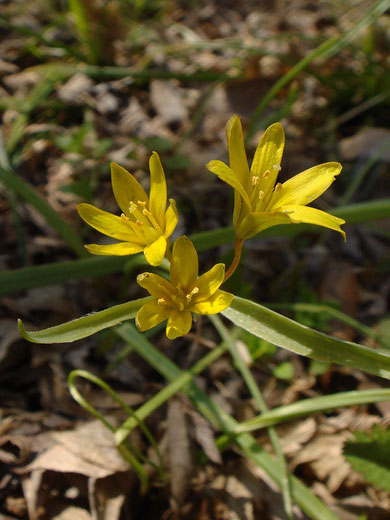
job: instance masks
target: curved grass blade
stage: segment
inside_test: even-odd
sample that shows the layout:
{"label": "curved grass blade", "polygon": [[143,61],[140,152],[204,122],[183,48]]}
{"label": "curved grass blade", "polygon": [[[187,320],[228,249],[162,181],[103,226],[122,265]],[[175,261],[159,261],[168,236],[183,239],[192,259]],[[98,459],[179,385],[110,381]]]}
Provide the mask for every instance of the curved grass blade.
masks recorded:
{"label": "curved grass blade", "polygon": [[238,326],[260,338],[264,339],[275,345],[312,359],[339,364],[374,374],[390,380],[390,355],[350,342],[340,340],[309,328],[258,304],[242,298],[235,297],[230,307],[221,313]]}
{"label": "curved grass blade", "polygon": [[51,206],[40,196],[36,190],[9,169],[0,168],[0,180],[7,189],[14,190],[17,195],[21,197],[41,214],[51,226],[55,230],[62,236],[64,240],[75,252],[80,257],[84,257],[87,255],[82,242],[79,236],[73,228],[67,224]]}
{"label": "curved grass blade", "polygon": [[142,305],[151,299],[151,297],[147,297],[118,305],[68,322],[39,331],[26,331],[23,325],[22,320],[18,320],[18,327],[21,334],[25,339],[31,342],[48,344],[55,343],[63,343],[72,342],[89,336],[101,330],[117,325],[126,320],[135,318],[137,312]]}
{"label": "curved grass blade", "polygon": [[322,412],[326,412],[345,407],[381,402],[390,400],[390,389],[385,389],[379,388],[377,389],[363,390],[338,393],[336,394],[301,400],[292,404],[275,408],[244,422],[240,423],[236,430],[238,432],[247,432],[268,427],[268,426],[295,419],[300,417]]}

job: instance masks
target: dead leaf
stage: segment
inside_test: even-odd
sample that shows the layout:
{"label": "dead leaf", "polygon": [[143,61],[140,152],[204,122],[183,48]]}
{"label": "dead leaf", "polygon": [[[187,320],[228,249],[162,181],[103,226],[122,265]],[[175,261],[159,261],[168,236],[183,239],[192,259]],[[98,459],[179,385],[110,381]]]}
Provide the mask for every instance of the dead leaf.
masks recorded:
{"label": "dead leaf", "polygon": [[183,100],[182,92],[172,81],[154,80],[151,82],[150,89],[151,103],[163,122],[173,128],[183,123],[188,118],[187,110]]}
{"label": "dead leaf", "polygon": [[361,130],[352,136],[343,139],[340,144],[340,149],[342,157],[346,160],[354,160],[360,158],[367,159],[377,157],[380,161],[390,162],[390,130],[386,128],[377,128],[369,127]]}
{"label": "dead leaf", "polygon": [[171,474],[171,484],[172,506],[175,510],[180,510],[184,502],[190,487],[190,479],[193,472],[192,449],[189,430],[183,405],[179,400],[174,399],[169,402],[168,411],[167,428],[169,452],[169,463]]}
{"label": "dead leaf", "polygon": [[194,429],[193,433],[196,440],[200,445],[208,457],[211,461],[217,464],[222,464],[222,460],[220,452],[216,444],[214,437],[214,432],[212,427],[209,422],[204,419],[198,412],[192,410],[191,415],[191,419],[194,425]]}

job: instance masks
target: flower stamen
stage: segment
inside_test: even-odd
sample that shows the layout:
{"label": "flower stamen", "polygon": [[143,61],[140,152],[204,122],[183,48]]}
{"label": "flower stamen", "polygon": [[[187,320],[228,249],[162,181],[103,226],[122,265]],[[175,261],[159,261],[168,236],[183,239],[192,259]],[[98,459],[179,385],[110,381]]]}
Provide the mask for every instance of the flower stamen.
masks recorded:
{"label": "flower stamen", "polygon": [[199,288],[198,287],[194,287],[187,295],[186,293],[186,299],[190,302],[193,296],[197,294],[199,292]]}

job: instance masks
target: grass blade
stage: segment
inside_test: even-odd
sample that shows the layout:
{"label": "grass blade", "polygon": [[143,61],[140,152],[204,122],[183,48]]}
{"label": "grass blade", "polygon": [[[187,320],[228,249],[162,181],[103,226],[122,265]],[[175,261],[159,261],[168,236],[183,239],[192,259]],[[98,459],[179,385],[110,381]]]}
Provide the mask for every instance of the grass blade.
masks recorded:
{"label": "grass blade", "polygon": [[[244,361],[238,350],[236,345],[231,335],[220,319],[218,315],[210,315],[209,317],[222,338],[226,343],[233,360],[236,364],[247,387],[256,403],[259,410],[263,413],[269,412],[260,390],[248,366]],[[287,464],[276,429],[270,426],[268,429],[268,434],[282,469],[281,487],[285,513],[288,519],[292,520],[293,516],[290,483],[290,478]]]}
{"label": "grass blade", "polygon": [[14,190],[17,195],[21,197],[41,214],[51,226],[56,231],[62,236],[64,240],[75,253],[80,257],[86,256],[87,254],[81,241],[79,236],[72,227],[68,225],[50,205],[46,202],[44,198],[40,196],[36,190],[9,169],[0,168],[0,180],[7,189]]}
{"label": "grass blade", "polygon": [[[241,433],[233,438],[233,434],[239,423],[232,417],[219,408],[217,404],[210,399],[208,395],[204,392],[194,383],[190,383],[184,390],[186,394],[195,404],[201,413],[213,424],[225,433],[230,436],[247,457],[264,470],[277,485],[281,486],[282,470],[278,461],[262,449],[253,436],[248,433]],[[169,381],[173,381],[183,375],[181,369],[166,356],[160,352],[137,331],[138,339],[134,340],[134,331],[126,324],[117,328],[118,334],[132,345],[135,351]],[[327,508],[323,502],[313,495],[309,489],[296,478],[291,477],[291,492],[293,498],[307,515],[314,520],[337,520],[336,516]]]}
{"label": "grass blade", "polygon": [[337,393],[332,395],[300,400],[300,401],[289,405],[278,407],[242,423],[237,428],[237,432],[245,432],[252,431],[274,425],[301,417],[317,413],[331,411],[340,408],[375,403],[390,400],[390,389],[380,389],[375,389]]}
{"label": "grass blade", "polygon": [[343,35],[331,38],[323,43],[309,54],[303,58],[282,77],[276,82],[261,100],[254,111],[251,117],[246,139],[249,140],[257,130],[257,126],[261,115],[272,99],[277,95],[280,90],[294,79],[296,75],[304,69],[315,59],[321,57],[329,57],[335,54],[348,45],[358,34],[362,28],[372,23],[377,17],[386,12],[390,5],[390,0],[378,0],[368,11],[366,15],[353,25],[353,27]]}

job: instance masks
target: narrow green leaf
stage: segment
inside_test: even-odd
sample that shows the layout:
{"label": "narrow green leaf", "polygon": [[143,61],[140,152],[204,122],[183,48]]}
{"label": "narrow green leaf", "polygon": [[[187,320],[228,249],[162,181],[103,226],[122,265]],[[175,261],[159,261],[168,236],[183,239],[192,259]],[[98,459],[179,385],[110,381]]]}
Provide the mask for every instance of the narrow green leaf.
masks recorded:
{"label": "narrow green leaf", "polygon": [[148,265],[143,255],[135,255],[131,257],[125,256],[110,257],[106,256],[91,256],[88,258],[51,264],[23,268],[6,271],[0,271],[0,295],[12,293],[37,287],[41,287],[58,284],[71,280],[86,279],[92,277],[97,277],[121,271],[133,269],[144,265]]}
{"label": "narrow green leaf", "polygon": [[268,341],[273,344],[304,356],[321,361],[336,363],[380,376],[386,379],[390,379],[390,355],[364,347],[354,343],[340,340],[309,328],[251,301],[239,297],[235,297],[230,307],[221,313],[236,325],[253,334]]}
{"label": "narrow green leaf", "polygon": [[[0,295],[16,292],[34,287],[38,287],[60,283],[71,280],[80,279],[108,274],[121,271],[126,263],[136,259],[137,265],[141,265],[142,254],[132,257],[91,257],[81,260],[77,260],[0,272]],[[354,223],[385,218],[390,218],[390,199],[360,203],[346,206],[330,212],[338,217],[346,219],[350,223]],[[190,238],[199,252],[207,250],[234,241],[234,231],[232,227],[227,227],[221,229],[202,232],[191,235]],[[294,236],[308,229],[314,233],[322,232],[322,228],[299,224],[293,225],[277,226],[268,229],[259,236],[263,237],[274,236]]]}
{"label": "narrow green leaf", "polygon": [[48,344],[53,343],[63,343],[72,342],[89,336],[101,330],[117,325],[126,320],[135,318],[137,312],[142,305],[151,299],[151,297],[147,297],[115,306],[68,322],[39,331],[26,331],[21,320],[18,320],[18,327],[21,334],[25,339],[31,342]]}
{"label": "narrow green leaf", "polygon": [[177,79],[184,82],[200,81],[205,82],[238,80],[242,78],[242,74],[234,74],[224,73],[208,69],[199,69],[193,72],[179,72],[167,70],[155,70],[143,69],[143,70],[117,66],[104,66],[64,63],[65,62],[58,62],[54,63],[47,63],[31,67],[29,70],[38,72],[40,74],[44,74],[52,71],[63,75],[64,78],[69,77],[77,73],[82,73],[88,76],[98,79],[116,79],[130,77],[140,82],[147,82],[154,79]]}
{"label": "narrow green leaf", "polygon": [[326,412],[340,408],[359,405],[381,402],[390,400],[390,389],[385,389],[379,388],[375,389],[357,391],[343,392],[336,394],[301,400],[292,404],[278,407],[239,424],[237,428],[237,432],[241,432],[252,431],[264,428],[270,425],[274,425],[301,417],[316,414],[314,413]]}
{"label": "narrow green leaf", "polygon": [[18,196],[22,197],[28,203],[36,209],[46,220],[51,226],[55,230],[61,235],[66,243],[75,251],[78,256],[82,257],[87,255],[80,238],[73,228],[66,223],[59,215],[38,193],[35,189],[9,169],[0,168],[0,180],[7,189],[14,190]]}

